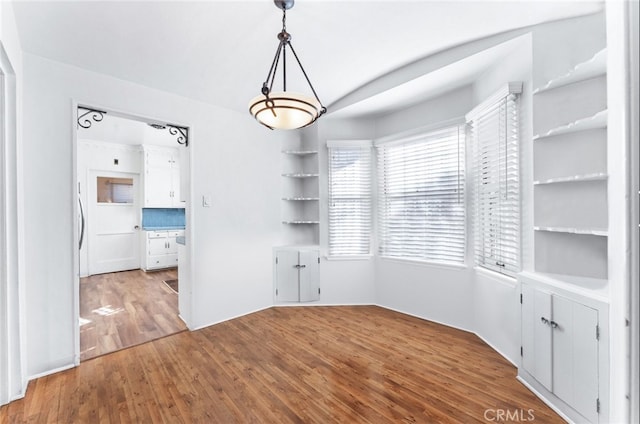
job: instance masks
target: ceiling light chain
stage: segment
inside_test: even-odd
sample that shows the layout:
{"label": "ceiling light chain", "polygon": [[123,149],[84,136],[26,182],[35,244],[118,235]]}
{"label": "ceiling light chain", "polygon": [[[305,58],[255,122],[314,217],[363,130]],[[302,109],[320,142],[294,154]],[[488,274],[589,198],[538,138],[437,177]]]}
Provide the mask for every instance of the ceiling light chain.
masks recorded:
{"label": "ceiling light chain", "polygon": [[[286,30],[286,10],[293,7],[294,0],[274,0],[275,5],[283,11],[281,32],[277,36],[279,42],[278,47],[267,76],[262,85],[261,94],[252,100],[249,107],[251,114],[262,124],[271,129],[292,129],[305,127],[313,123],[327,111],[320,100],[291,43],[291,36]],[[313,94],[314,98],[303,94],[287,92],[286,48],[289,47]],[[272,93],[273,85],[280,61],[282,55],[283,92],[277,93]]]}

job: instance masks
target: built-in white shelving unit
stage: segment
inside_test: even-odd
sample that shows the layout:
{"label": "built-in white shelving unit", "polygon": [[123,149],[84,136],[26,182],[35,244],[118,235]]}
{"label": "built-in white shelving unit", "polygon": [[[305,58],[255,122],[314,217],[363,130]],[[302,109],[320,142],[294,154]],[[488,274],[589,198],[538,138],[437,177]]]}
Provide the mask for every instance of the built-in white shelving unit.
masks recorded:
{"label": "built-in white shelving unit", "polygon": [[304,140],[290,141],[282,150],[282,194],[281,198],[282,222],[286,227],[285,231],[287,234],[286,239],[292,243],[317,244],[319,236],[319,177],[318,150],[313,146],[308,146]]}
{"label": "built-in white shelving unit", "polygon": [[608,275],[607,264],[608,209],[607,202],[607,186],[608,178],[606,154],[607,133],[606,72],[606,48],[593,54],[591,58],[577,65],[533,91],[534,127],[534,217],[535,271],[542,275],[548,275],[550,282],[558,281],[581,286],[596,285],[600,296],[606,292]]}

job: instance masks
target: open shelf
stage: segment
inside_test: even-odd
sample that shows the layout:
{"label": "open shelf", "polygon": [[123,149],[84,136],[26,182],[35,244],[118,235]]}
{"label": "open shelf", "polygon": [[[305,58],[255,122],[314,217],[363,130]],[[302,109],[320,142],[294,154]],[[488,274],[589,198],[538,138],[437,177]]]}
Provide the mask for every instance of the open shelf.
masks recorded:
{"label": "open shelf", "polygon": [[282,153],[285,154],[301,156],[304,156],[313,154],[317,154],[319,152],[316,150],[283,150]]}
{"label": "open shelf", "polygon": [[319,202],[320,198],[319,179],[320,174],[318,152],[319,154],[318,142],[314,137],[307,138],[303,135],[298,139],[293,139],[284,140],[280,148],[281,155],[281,192],[280,197],[281,213],[280,220],[283,225],[283,237],[288,243],[315,245],[319,243],[319,227],[320,221]]}
{"label": "open shelf", "polygon": [[579,228],[557,227],[535,226],[534,229],[536,231],[541,231],[574,234],[593,235],[598,236],[607,236],[609,231],[602,229],[595,229]]}
{"label": "open shelf", "polygon": [[593,181],[606,180],[609,176],[605,173],[593,173],[589,174],[577,175],[574,176],[560,177],[542,180],[537,180],[533,182],[534,185],[538,185],[559,183],[574,182],[589,181]]}
{"label": "open shelf", "polygon": [[317,173],[286,173],[282,174],[283,177],[300,178],[308,178],[317,177],[320,175]]}
{"label": "open shelf", "polygon": [[575,67],[565,74],[549,81],[542,87],[538,88],[533,91],[533,94],[541,93],[553,89],[602,75],[606,73],[606,69],[607,49],[603,49],[595,54],[593,57],[586,61],[578,64]]}
{"label": "open shelf", "polygon": [[552,129],[542,134],[534,135],[533,140],[537,140],[557,135],[586,130],[600,128],[606,128],[607,124],[608,112],[607,110],[603,110],[589,117],[579,119],[575,121]]}

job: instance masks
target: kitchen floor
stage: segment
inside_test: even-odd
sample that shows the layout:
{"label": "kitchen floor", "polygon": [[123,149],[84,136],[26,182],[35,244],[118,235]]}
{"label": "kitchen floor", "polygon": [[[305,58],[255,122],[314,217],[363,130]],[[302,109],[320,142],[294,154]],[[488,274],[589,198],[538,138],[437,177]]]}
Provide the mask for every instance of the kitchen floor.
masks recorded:
{"label": "kitchen floor", "polygon": [[178,316],[178,295],[162,281],[177,279],[177,268],[171,269],[146,273],[141,270],[127,271],[96,275],[80,279],[80,357],[82,361],[159,338],[185,330],[186,326]]}

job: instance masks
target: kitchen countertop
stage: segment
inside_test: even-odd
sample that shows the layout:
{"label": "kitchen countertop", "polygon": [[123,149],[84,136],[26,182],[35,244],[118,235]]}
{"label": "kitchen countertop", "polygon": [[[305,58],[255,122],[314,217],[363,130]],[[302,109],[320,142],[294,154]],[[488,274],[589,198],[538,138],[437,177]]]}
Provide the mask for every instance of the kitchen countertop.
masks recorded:
{"label": "kitchen countertop", "polygon": [[154,231],[173,230],[183,230],[186,228],[183,226],[164,226],[150,227],[148,226],[141,228],[145,231]]}
{"label": "kitchen countertop", "polygon": [[177,244],[186,245],[186,243],[185,236],[179,236],[177,237],[176,238],[176,242]]}

